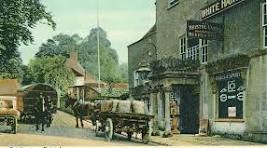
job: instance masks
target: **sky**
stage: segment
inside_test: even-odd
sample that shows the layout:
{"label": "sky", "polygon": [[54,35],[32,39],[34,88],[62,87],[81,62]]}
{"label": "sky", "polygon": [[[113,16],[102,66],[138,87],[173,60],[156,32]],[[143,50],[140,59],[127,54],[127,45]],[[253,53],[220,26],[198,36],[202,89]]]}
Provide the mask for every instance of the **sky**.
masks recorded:
{"label": "sky", "polygon": [[[152,27],[155,22],[155,0],[99,0],[100,6],[99,15],[100,21],[100,25],[107,33],[108,38],[111,42],[111,47],[116,50],[119,56],[119,63],[128,63],[128,52],[127,46],[132,43],[138,40]],[[91,29],[97,27],[97,0],[42,0],[42,3],[47,7],[46,10],[52,13],[54,21],[58,24],[54,31],[50,26],[40,23],[33,29],[31,30],[34,38],[34,43],[27,46],[23,45],[20,46],[19,49],[24,64],[27,64],[37,51],[41,44],[46,42],[47,39],[51,38],[55,35],[62,33],[71,35],[76,33],[83,37],[87,36],[90,32]]]}

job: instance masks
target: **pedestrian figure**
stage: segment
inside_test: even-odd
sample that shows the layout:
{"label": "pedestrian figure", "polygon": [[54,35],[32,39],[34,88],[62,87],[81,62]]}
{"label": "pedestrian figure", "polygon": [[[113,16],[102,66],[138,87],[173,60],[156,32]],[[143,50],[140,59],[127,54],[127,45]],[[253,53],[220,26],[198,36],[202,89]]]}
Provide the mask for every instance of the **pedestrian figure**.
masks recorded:
{"label": "pedestrian figure", "polygon": [[34,107],[35,118],[36,130],[37,131],[39,130],[39,126],[41,123],[41,131],[44,132],[44,126],[46,123],[46,127],[50,127],[50,126],[52,122],[53,107],[52,102],[50,97],[45,97],[41,92],[37,101],[36,105]]}

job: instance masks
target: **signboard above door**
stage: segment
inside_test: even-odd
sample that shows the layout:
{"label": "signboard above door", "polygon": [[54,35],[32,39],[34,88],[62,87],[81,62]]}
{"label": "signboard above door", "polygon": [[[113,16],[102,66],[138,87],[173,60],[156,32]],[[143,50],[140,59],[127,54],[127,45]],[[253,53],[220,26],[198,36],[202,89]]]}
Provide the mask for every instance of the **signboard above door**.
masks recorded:
{"label": "signboard above door", "polygon": [[246,0],[217,0],[217,1],[209,5],[204,8],[201,9],[201,17],[203,20],[220,13],[237,5],[245,1]]}
{"label": "signboard above door", "polygon": [[187,22],[187,36],[189,39],[192,38],[196,38],[208,40],[223,40],[223,25],[221,24],[216,23],[212,23],[201,21],[190,20],[188,21]]}

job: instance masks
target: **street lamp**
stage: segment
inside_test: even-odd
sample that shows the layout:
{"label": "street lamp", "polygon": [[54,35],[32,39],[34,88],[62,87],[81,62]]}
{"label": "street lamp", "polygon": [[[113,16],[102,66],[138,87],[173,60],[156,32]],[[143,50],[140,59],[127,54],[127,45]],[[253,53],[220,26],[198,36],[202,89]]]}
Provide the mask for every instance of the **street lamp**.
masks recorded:
{"label": "street lamp", "polygon": [[139,69],[137,71],[138,75],[139,75],[141,80],[143,83],[144,84],[145,84],[149,82],[148,77],[148,75],[150,72],[151,71],[150,68],[147,67],[147,65],[141,65]]}

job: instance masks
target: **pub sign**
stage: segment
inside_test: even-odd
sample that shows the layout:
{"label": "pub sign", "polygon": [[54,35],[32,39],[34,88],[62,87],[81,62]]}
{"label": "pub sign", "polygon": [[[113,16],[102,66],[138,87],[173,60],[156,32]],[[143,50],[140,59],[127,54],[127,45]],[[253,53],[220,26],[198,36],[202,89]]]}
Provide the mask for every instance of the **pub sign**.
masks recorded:
{"label": "pub sign", "polygon": [[217,1],[209,5],[204,8],[201,9],[201,16],[202,20],[206,19],[217,14],[222,12],[235,6],[245,1],[246,0],[217,0]]}
{"label": "pub sign", "polygon": [[203,21],[189,20],[187,22],[187,36],[189,39],[192,38],[196,38],[208,40],[223,40],[223,26],[222,24],[206,22]]}
{"label": "pub sign", "polygon": [[217,80],[218,92],[218,99],[219,105],[218,103],[219,111],[219,118],[242,118],[243,116],[243,102],[245,95],[245,89],[242,78],[241,77],[241,72],[239,71],[235,71],[233,72],[228,72],[220,74],[215,76],[216,82]]}

